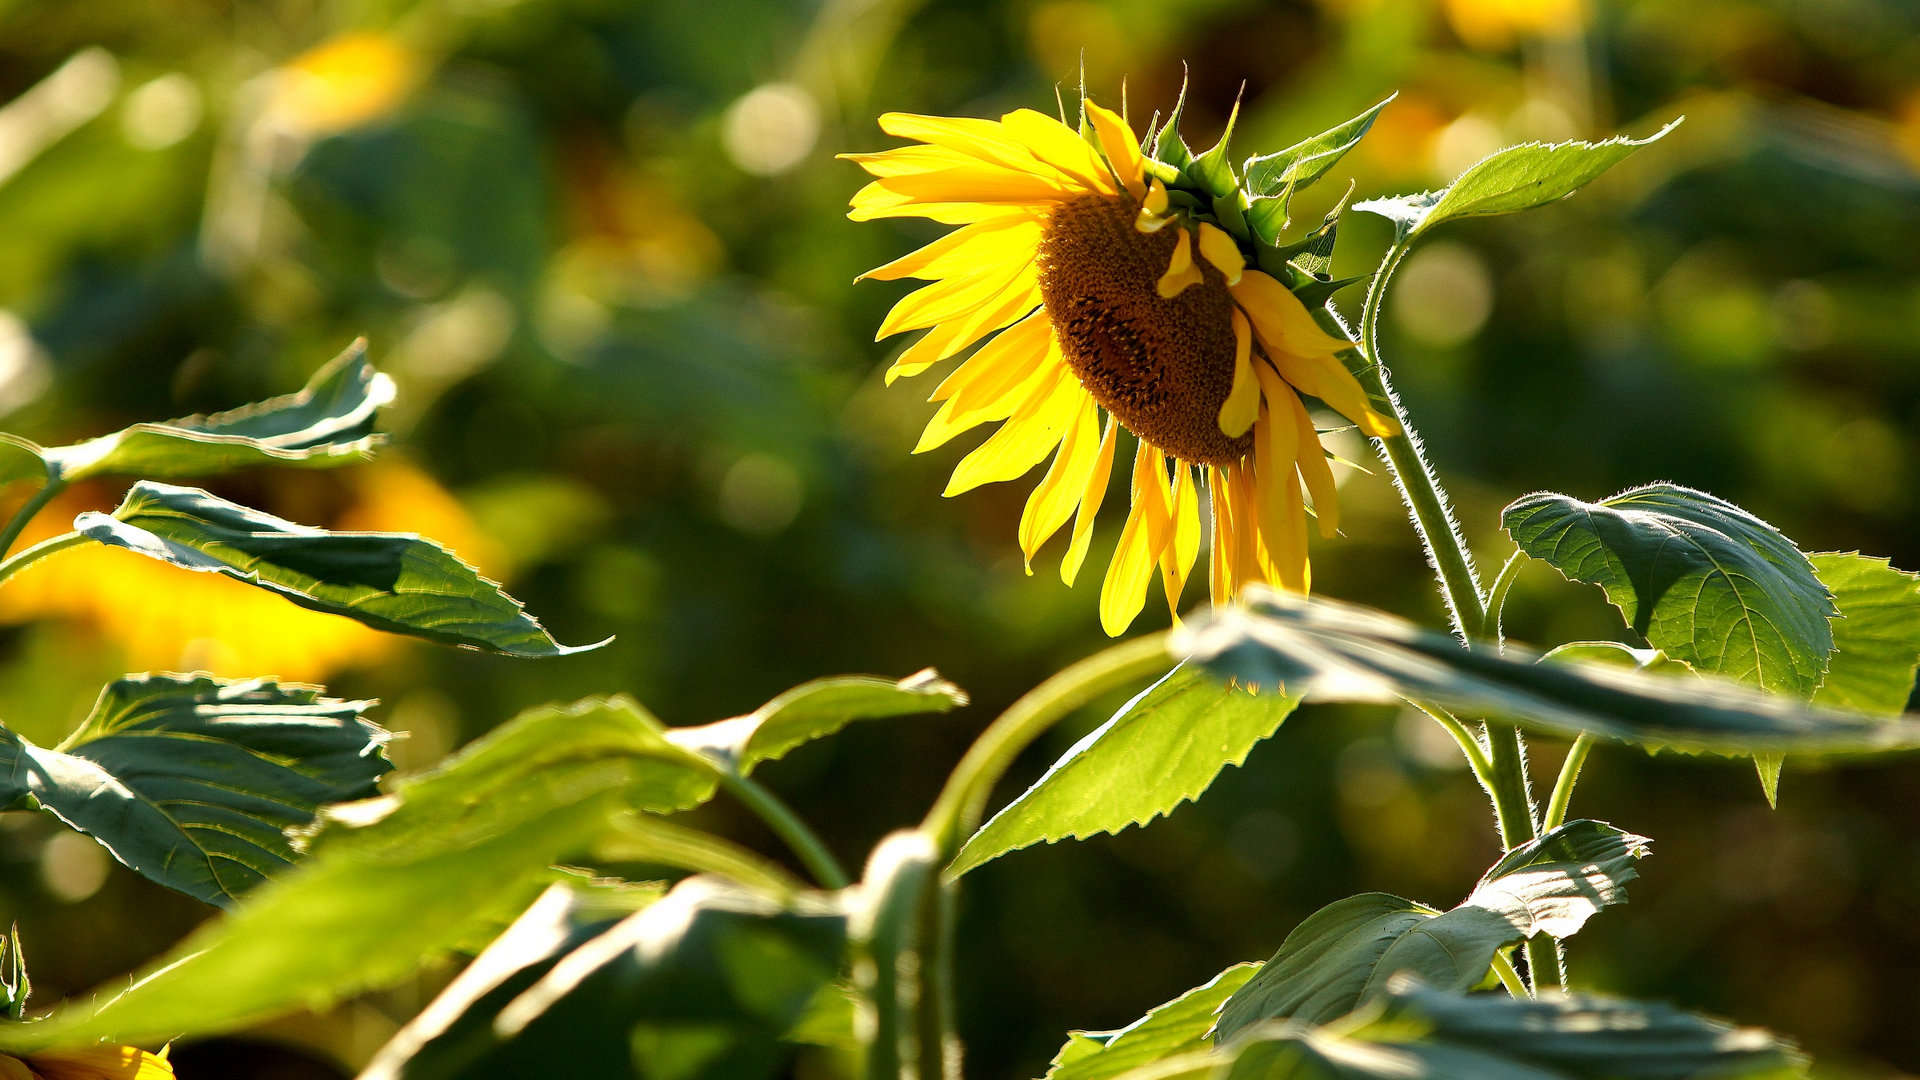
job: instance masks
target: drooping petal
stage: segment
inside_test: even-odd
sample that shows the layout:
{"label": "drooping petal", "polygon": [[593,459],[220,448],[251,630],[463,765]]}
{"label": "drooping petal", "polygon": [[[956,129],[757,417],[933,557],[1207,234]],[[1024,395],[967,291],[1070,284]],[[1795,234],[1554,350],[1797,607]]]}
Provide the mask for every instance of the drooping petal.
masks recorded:
{"label": "drooping petal", "polygon": [[70,1050],[42,1051],[29,1056],[28,1063],[41,1080],[171,1080],[176,1075],[166,1057],[129,1046],[99,1044]]}
{"label": "drooping petal", "polygon": [[1043,236],[1043,226],[1038,219],[1024,212],[1003,215],[967,225],[900,258],[862,274],[854,280],[893,280],[909,277],[932,280],[972,275],[993,266],[1030,259]]}
{"label": "drooping petal", "polygon": [[945,401],[928,424],[912,453],[923,453],[943,445],[957,435],[983,423],[1005,420],[1014,415],[1024,403],[1033,400],[1056,380],[1059,374],[1044,362],[1021,368],[1008,366],[1004,374],[1012,381],[999,382],[976,393]]}
{"label": "drooping petal", "polygon": [[1232,555],[1235,549],[1234,528],[1226,469],[1231,467],[1207,466],[1207,486],[1212,519],[1212,539],[1209,556],[1210,601],[1217,607],[1226,605],[1232,598],[1235,591],[1232,573]]}
{"label": "drooping petal", "polygon": [[1172,493],[1170,535],[1160,559],[1163,588],[1173,620],[1179,621],[1179,603],[1187,580],[1197,558],[1200,540],[1199,502],[1192,469],[1187,463],[1175,461],[1176,474]]}
{"label": "drooping petal", "polygon": [[979,164],[977,159],[944,147],[927,145],[915,145],[868,153],[845,153],[837,155],[838,159],[852,161],[875,177],[897,176]]}
{"label": "drooping petal", "polygon": [[1119,190],[1108,170],[1085,140],[1076,132],[1055,118],[1031,109],[1023,109],[1004,115],[1001,122],[1005,134],[1022,144],[1037,159],[1076,181],[1090,193],[1116,195]]}
{"label": "drooping petal", "polygon": [[1269,404],[1255,437],[1255,483],[1260,533],[1278,586],[1297,592],[1306,592],[1307,558],[1304,505],[1294,459],[1297,447],[1291,428],[1292,418],[1283,401]]}
{"label": "drooping petal", "polygon": [[1334,354],[1353,347],[1352,343],[1330,335],[1317,323],[1301,301],[1278,280],[1260,270],[1247,270],[1232,290],[1236,300],[1247,311],[1263,340],[1273,347],[1297,355]]}
{"label": "drooping petal", "polygon": [[1296,432],[1298,443],[1297,459],[1299,469],[1311,498],[1319,530],[1323,538],[1332,539],[1338,532],[1339,508],[1336,482],[1315,428],[1298,396],[1291,396],[1291,402],[1297,421]]}
{"label": "drooping petal", "polygon": [[1198,228],[1198,247],[1203,258],[1221,272],[1229,286],[1239,284],[1243,278],[1246,265],[1244,256],[1237,244],[1230,235],[1212,224],[1203,222]]}
{"label": "drooping petal", "polygon": [[1137,138],[1122,118],[1117,114],[1089,101],[1086,106],[1087,115],[1115,172],[1127,191],[1137,200],[1143,200],[1147,191],[1144,182],[1144,162]]}
{"label": "drooping petal", "polygon": [[1032,469],[1059,445],[1080,399],[1086,395],[1084,390],[1066,369],[1041,377],[1029,397],[995,433],[960,461],[942,495],[952,497],[986,483],[1014,480]]}
{"label": "drooping petal", "polygon": [[1103,584],[1100,605],[1101,623],[1109,636],[1120,636],[1142,610],[1153,571],[1167,540],[1168,522],[1165,463],[1162,453],[1142,441],[1137,446],[1133,477],[1131,510]]}
{"label": "drooping petal", "polygon": [[1087,478],[1086,487],[1080,499],[1069,549],[1062,562],[1061,574],[1064,585],[1072,587],[1087,554],[1096,517],[1103,502],[1113,468],[1117,438],[1118,424],[1110,416],[1107,421],[1097,458]]}
{"label": "drooping petal", "polygon": [[1035,554],[1070,518],[1086,490],[1088,477],[1099,455],[1100,435],[1096,404],[1091,395],[1085,395],[1047,473],[1031,494],[1024,508],[1019,527],[1019,536],[1028,574],[1032,573],[1031,563]]}
{"label": "drooping petal", "polygon": [[1258,417],[1261,396],[1260,387],[1251,358],[1252,333],[1244,316],[1236,307],[1230,315],[1235,338],[1236,359],[1231,389],[1218,414],[1218,425],[1223,433],[1232,438],[1238,438],[1251,428]]}
{"label": "drooping petal", "polygon": [[1159,296],[1166,299],[1171,299],[1177,296],[1189,286],[1200,284],[1204,279],[1201,271],[1193,262],[1189,235],[1184,229],[1177,232],[1176,245],[1170,258],[1168,268],[1157,282],[1156,288]]}
{"label": "drooping petal", "polygon": [[869,184],[897,195],[928,203],[975,202],[1023,206],[1047,206],[1078,194],[1064,179],[984,165],[956,167],[927,172],[879,178]]}

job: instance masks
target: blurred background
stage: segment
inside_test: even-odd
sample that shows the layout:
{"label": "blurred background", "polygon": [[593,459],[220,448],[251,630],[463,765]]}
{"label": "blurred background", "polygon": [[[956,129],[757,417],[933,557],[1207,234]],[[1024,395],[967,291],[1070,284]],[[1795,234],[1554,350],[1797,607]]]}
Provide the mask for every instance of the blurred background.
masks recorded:
{"label": "blurred background", "polygon": [[[1507,141],[1647,133],[1684,112],[1686,124],[1569,202],[1524,216],[1448,226],[1403,268],[1384,323],[1387,357],[1489,572],[1507,557],[1498,508],[1542,486],[1589,498],[1661,478],[1708,489],[1773,520],[1807,550],[1861,549],[1920,570],[1920,8],[1901,0],[743,0],[3,0],[0,30],[0,425],[47,444],[288,391],[358,334],[401,386],[392,453],[365,467],[222,478],[218,492],[315,525],[424,531],[507,583],[566,642],[617,638],[602,651],[538,664],[413,645],[115,552],[62,556],[0,595],[0,701],[6,721],[37,741],[57,741],[110,677],[148,667],[282,675],[381,700],[403,768],[423,767],[528,704],[627,690],[674,724],[734,715],[811,676],[940,668],[975,704],[945,717],[861,726],[765,770],[853,865],[882,833],[917,820],[971,736],[1019,693],[1099,645],[1096,575],[1068,591],[1051,567],[1026,575],[1013,538],[1025,484],[939,498],[960,446],[911,457],[933,379],[886,389],[877,375],[899,343],[870,337],[902,286],[850,281],[940,231],[916,222],[852,225],[843,210],[862,177],[834,153],[887,146],[872,118],[885,109],[987,116],[1069,95],[1083,56],[1090,90],[1143,123],[1191,75],[1188,142],[1207,146],[1240,96],[1236,157],[1278,149],[1398,92],[1369,137],[1296,213],[1310,225],[1352,178],[1361,197],[1432,188]],[[1455,904],[1495,854],[1486,805],[1443,734],[1388,708],[1301,712],[1196,805],[1123,836],[1017,853],[973,874],[965,903],[962,1018],[974,1076],[1036,1077],[1069,1028],[1116,1027],[1239,960],[1263,958],[1318,905],[1366,889]],[[1798,1035],[1834,1074],[1920,1069],[1920,762],[1789,770],[1771,812],[1749,765],[1600,749],[1573,810],[1657,838],[1630,904],[1590,923],[1571,950],[1581,983],[1681,1003]],[[0,820],[0,920],[20,919],[40,1003],[114,981],[211,913],[124,871],[87,840],[11,814]],[[346,1076],[446,978],[444,973],[325,1014],[175,1051],[183,1076]],[[1344,474],[1347,536],[1315,547],[1316,589],[1440,625],[1433,584],[1383,475]],[[1509,605],[1509,633],[1535,643],[1622,633],[1597,592],[1532,568]],[[1338,273],[1365,273],[1385,244],[1385,223],[1354,214],[1342,230]],[[1095,709],[1038,746],[1009,783],[1016,791],[1101,716]],[[701,822],[777,852],[745,816],[718,804]],[[50,521],[118,500],[104,485],[64,496]],[[1092,562],[1103,566],[1119,521],[1104,526]],[[1539,744],[1540,783],[1565,747]]]}

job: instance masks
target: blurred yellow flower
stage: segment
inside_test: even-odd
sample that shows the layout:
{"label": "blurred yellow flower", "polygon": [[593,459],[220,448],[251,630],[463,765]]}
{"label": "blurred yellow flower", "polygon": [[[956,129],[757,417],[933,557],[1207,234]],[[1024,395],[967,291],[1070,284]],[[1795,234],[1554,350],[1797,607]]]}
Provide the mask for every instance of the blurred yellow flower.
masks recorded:
{"label": "blurred yellow flower", "polygon": [[356,128],[389,114],[407,98],[424,72],[420,57],[391,35],[365,31],[345,33],[319,45],[286,64],[275,73],[267,115],[283,129],[312,139]]}
{"label": "blurred yellow flower", "polygon": [[1520,37],[1563,37],[1583,27],[1588,17],[1586,0],[1446,0],[1445,7],[1450,23],[1458,36],[1469,46],[1490,51],[1508,48]]}
{"label": "blurred yellow flower", "polygon": [[1156,566],[1170,607],[1175,610],[1201,546],[1203,496],[1211,508],[1210,590],[1217,605],[1254,581],[1305,592],[1309,585],[1306,526],[1308,496],[1324,536],[1338,529],[1334,479],[1300,393],[1315,395],[1372,435],[1393,434],[1398,425],[1372,408],[1363,389],[1337,357],[1352,344],[1325,332],[1284,283],[1248,265],[1238,243],[1219,227],[1187,217],[1148,170],[1138,140],[1121,116],[1089,103],[1086,113],[1100,148],[1061,121],[1029,109],[993,121],[889,113],[879,118],[883,130],[921,145],[848,156],[877,178],[852,199],[854,220],[915,216],[963,227],[863,277],[933,281],[899,301],[880,326],[878,337],[925,328],[928,332],[900,355],[886,378],[914,375],[980,344],[931,395],[942,403],[915,451],[925,451],[985,422],[1003,424],[958,464],[945,494],[1018,478],[1052,454],[1052,464],[1028,500],[1018,536],[1027,559],[1074,518],[1061,576],[1070,586],[1083,562],[1114,464],[1118,427],[1139,439],[1131,471],[1131,509],[1103,584],[1099,611],[1106,632],[1120,635],[1142,609]]}
{"label": "blurred yellow flower", "polygon": [[21,1058],[0,1054],[0,1080],[170,1080],[175,1074],[164,1050],[157,1055],[130,1046],[98,1045],[75,1050],[40,1052]]}
{"label": "blurred yellow flower", "polygon": [[[120,549],[88,545],[71,549],[25,570],[0,589],[0,621],[18,623],[44,618],[66,618],[94,629],[116,647],[131,670],[200,670],[227,677],[270,675],[292,680],[318,680],[344,667],[369,662],[392,652],[402,640],[348,619],[302,609],[273,594],[218,575],[186,572]],[[348,474],[354,501],[328,525],[338,530],[415,532],[434,539],[484,570],[499,559],[457,500],[421,471],[390,457]],[[22,546],[57,533],[79,510],[100,508],[77,496],[63,496],[47,508],[22,540]]]}

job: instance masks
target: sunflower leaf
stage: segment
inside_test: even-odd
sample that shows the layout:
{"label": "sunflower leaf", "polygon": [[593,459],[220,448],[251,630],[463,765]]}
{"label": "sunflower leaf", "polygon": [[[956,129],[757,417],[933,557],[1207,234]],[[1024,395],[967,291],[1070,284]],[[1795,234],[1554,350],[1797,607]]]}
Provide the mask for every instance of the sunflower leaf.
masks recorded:
{"label": "sunflower leaf", "polygon": [[835,733],[852,721],[946,711],[967,703],[966,693],[928,669],[898,681],[868,676],[843,676],[815,680],[783,693],[750,714],[695,727],[673,728],[668,737],[681,746],[710,754],[745,775],[762,762],[777,759],[806,742]]}
{"label": "sunflower leaf", "polygon": [[1134,1068],[1181,1053],[1205,1049],[1219,1008],[1261,968],[1257,963],[1241,963],[1227,969],[1207,983],[1153,1009],[1132,1024],[1113,1032],[1072,1032],[1043,1080],[1110,1080]]}
{"label": "sunflower leaf", "polygon": [[274,592],[304,608],[349,617],[377,629],[475,649],[529,657],[561,656],[597,646],[564,647],[499,586],[434,542],[409,534],[327,531],[300,525],[220,499],[202,490],[144,481],[134,485],[111,516],[89,511],[75,519],[75,530],[99,543],[125,548],[184,569],[217,573]]}
{"label": "sunflower leaf", "polygon": [[251,894],[245,903],[204,925],[128,984],[75,998],[40,1022],[0,1025],[0,1053],[99,1041],[131,1043],[232,1031],[298,1008],[321,1008],[365,990],[393,984],[449,951],[506,926],[552,879],[551,863],[589,846],[619,810],[680,806],[712,790],[702,765],[665,740],[659,722],[625,699],[592,699],[570,708],[534,709],[487,734],[434,770],[399,781],[390,795],[329,807],[306,840],[310,856]]}
{"label": "sunflower leaf", "polygon": [[1816,704],[1894,716],[1904,710],[1914,688],[1916,668],[1920,668],[1920,574],[1893,569],[1887,559],[1867,557],[1856,553],[1819,553],[1809,556],[1816,572],[1833,594],[1840,616],[1832,622],[1835,647],[1825,679],[1812,698]]}
{"label": "sunflower leaf", "polygon": [[373,368],[366,358],[366,342],[362,338],[319,370],[301,391],[222,413],[142,424],[78,444],[41,450],[40,454],[62,481],[70,482],[100,475],[130,475],[168,479],[211,475],[249,466],[271,464],[307,467],[329,467],[369,459],[386,439],[372,430],[377,411],[392,402],[395,392],[393,380]]}
{"label": "sunflower leaf", "polygon": [[389,734],[361,717],[370,702],[325,698],[318,688],[264,680],[228,681],[199,676],[150,674],[124,677],[106,687],[86,722],[57,749],[44,749],[7,730],[0,731],[0,805],[22,803],[25,798],[101,843],[115,858],[151,880],[211,904],[226,905],[291,865],[295,857],[284,830],[310,824],[323,804],[372,795],[377,779],[392,768],[383,750]]}
{"label": "sunflower leaf", "polygon": [[1183,665],[1121,707],[1112,718],[1070,748],[1032,787],[982,826],[964,845],[947,872],[956,877],[1005,853],[1039,843],[1117,832],[1133,824],[1144,824],[1203,793],[1225,766],[1242,764],[1254,745],[1272,734],[1297,705],[1297,697],[1273,693],[1254,693],[1222,683],[1205,672]]}
{"label": "sunflower leaf", "polygon": [[1607,664],[1577,662],[1542,664],[1527,650],[1510,644],[1503,653],[1461,648],[1457,639],[1423,629],[1387,613],[1325,600],[1307,600],[1267,590],[1255,590],[1246,609],[1216,612],[1206,624],[1191,624],[1177,645],[1218,675],[1267,686],[1280,685],[1307,701],[1396,702],[1410,698],[1481,716],[1495,717],[1564,738],[1586,733],[1639,746],[1745,757],[1756,753],[1819,754],[1872,754],[1920,747],[1920,721],[1837,711],[1761,692],[1713,675],[1678,678]]}
{"label": "sunflower leaf", "polygon": [[1772,692],[1809,698],[1822,681],[1835,640],[1828,619],[1837,614],[1832,596],[1805,555],[1769,524],[1722,499],[1675,485],[1659,484],[1633,489],[1593,504],[1555,493],[1537,493],[1518,500],[1503,511],[1502,523],[1522,551],[1551,564],[1570,580],[1599,585],[1632,627],[1654,647],[1702,671],[1727,675]]}
{"label": "sunflower leaf", "polygon": [[1541,932],[1561,939],[1574,933],[1600,908],[1626,902],[1625,884],[1637,875],[1632,864],[1646,853],[1647,840],[1595,821],[1570,822],[1511,852],[1488,870],[1464,903],[1444,913],[1388,894],[1373,893],[1347,898],[1320,910],[1296,927],[1270,961],[1221,1007],[1217,1031],[1222,1040],[1267,1019],[1330,1022],[1384,991],[1389,978],[1403,970],[1444,988],[1468,990],[1485,978],[1497,952]]}
{"label": "sunflower leaf", "polygon": [[1296,192],[1314,183],[1330,170],[1367,134],[1378,115],[1398,94],[1394,94],[1344,123],[1273,154],[1248,158],[1242,170],[1250,193],[1263,196],[1278,194],[1283,187]]}

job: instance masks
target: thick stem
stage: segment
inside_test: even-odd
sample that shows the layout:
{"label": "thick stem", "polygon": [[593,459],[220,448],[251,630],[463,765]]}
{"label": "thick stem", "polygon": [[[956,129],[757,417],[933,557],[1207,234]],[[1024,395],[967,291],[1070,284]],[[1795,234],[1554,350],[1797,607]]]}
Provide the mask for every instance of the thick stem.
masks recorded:
{"label": "thick stem", "polygon": [[979,736],[953,772],[921,827],[939,843],[943,859],[950,860],[967,836],[978,827],[992,789],[1021,752],[1053,724],[1097,696],[1122,685],[1164,673],[1171,663],[1167,650],[1167,633],[1163,631],[1118,644],[1071,665],[1016,701]]}
{"label": "thick stem", "polygon": [[769,790],[729,768],[719,767],[715,771],[721,785],[765,822],[792,850],[820,886],[827,889],[843,889],[851,883],[848,875],[817,835],[782,801]]}
{"label": "thick stem", "polygon": [[50,479],[34,495],[27,500],[0,531],[0,557],[10,551],[24,529],[38,513],[43,508],[67,486],[64,481]]}

